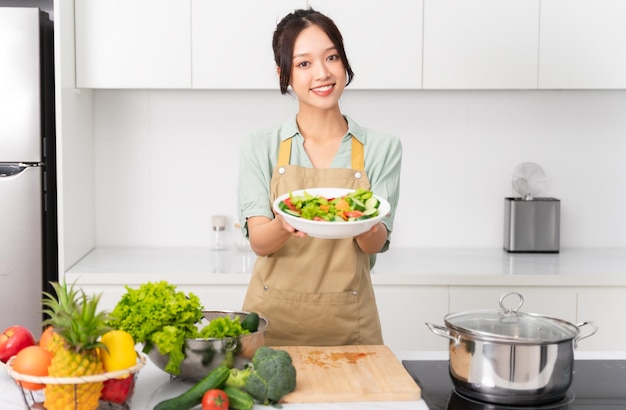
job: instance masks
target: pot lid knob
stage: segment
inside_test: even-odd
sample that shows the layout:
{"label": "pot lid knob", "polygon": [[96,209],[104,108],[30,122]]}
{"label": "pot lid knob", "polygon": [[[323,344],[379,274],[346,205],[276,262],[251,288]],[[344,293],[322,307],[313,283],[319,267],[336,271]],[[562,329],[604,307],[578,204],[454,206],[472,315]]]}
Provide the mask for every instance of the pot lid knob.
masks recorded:
{"label": "pot lid knob", "polygon": [[[524,298],[523,297],[520,293],[514,292],[510,292],[500,297],[499,302],[500,307],[501,307],[504,312],[504,313],[508,315],[517,313],[522,306],[524,302]],[[520,299],[518,305],[514,308],[505,306],[504,304],[504,300],[510,296],[516,296]]]}

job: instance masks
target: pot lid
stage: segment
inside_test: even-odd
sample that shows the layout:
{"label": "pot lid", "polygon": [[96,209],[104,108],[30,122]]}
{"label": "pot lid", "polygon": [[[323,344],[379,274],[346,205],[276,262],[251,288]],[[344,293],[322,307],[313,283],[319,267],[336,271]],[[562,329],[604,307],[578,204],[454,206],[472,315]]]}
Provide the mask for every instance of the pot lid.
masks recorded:
{"label": "pot lid", "polygon": [[[468,333],[488,340],[512,342],[543,343],[553,343],[575,338],[579,333],[578,327],[566,321],[545,316],[519,312],[524,300],[522,295],[511,291],[500,298],[499,303],[502,310],[498,311],[482,310],[448,314],[445,318],[446,325],[460,333]],[[504,306],[504,300],[511,295],[519,296],[519,304],[513,308]]]}

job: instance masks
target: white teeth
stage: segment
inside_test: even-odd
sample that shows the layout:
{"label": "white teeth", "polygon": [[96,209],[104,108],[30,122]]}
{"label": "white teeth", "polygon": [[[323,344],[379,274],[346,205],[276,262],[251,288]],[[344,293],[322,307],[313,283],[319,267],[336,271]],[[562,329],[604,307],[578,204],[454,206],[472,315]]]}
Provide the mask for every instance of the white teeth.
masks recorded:
{"label": "white teeth", "polygon": [[333,87],[329,85],[327,86],[325,86],[313,89],[316,91],[323,92],[331,89]]}

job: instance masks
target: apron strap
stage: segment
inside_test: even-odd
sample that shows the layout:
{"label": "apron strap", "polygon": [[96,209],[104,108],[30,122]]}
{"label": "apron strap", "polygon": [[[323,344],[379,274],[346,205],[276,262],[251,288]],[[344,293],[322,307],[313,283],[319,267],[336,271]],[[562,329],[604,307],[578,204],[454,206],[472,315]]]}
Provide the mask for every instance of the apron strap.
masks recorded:
{"label": "apron strap", "polygon": [[[364,147],[362,143],[356,138],[352,135],[352,169],[364,171]],[[289,165],[290,159],[292,138],[288,138],[280,143],[279,148],[277,166],[282,166]]]}
{"label": "apron strap", "polygon": [[364,146],[356,137],[352,136],[352,169],[358,170],[360,171],[364,171]]}
{"label": "apron strap", "polygon": [[289,165],[290,160],[291,148],[291,144],[292,138],[287,138],[289,139],[283,140],[280,144],[279,148],[277,166],[282,166]]}

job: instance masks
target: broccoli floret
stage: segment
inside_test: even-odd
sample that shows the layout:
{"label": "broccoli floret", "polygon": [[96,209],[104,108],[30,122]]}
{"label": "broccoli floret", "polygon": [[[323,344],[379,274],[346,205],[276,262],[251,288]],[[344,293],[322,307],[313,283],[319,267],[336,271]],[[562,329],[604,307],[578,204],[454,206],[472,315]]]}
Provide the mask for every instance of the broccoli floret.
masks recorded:
{"label": "broccoli floret", "polygon": [[225,383],[228,386],[234,387],[242,389],[244,388],[249,377],[252,372],[252,367],[246,367],[243,369],[231,368],[229,376]]}
{"label": "broccoli floret", "polygon": [[245,390],[258,401],[266,405],[276,403],[285,395],[295,389],[296,385],[296,370],[288,353],[282,350],[276,350],[262,345],[255,353],[252,359],[252,370],[247,379],[245,386]]}

